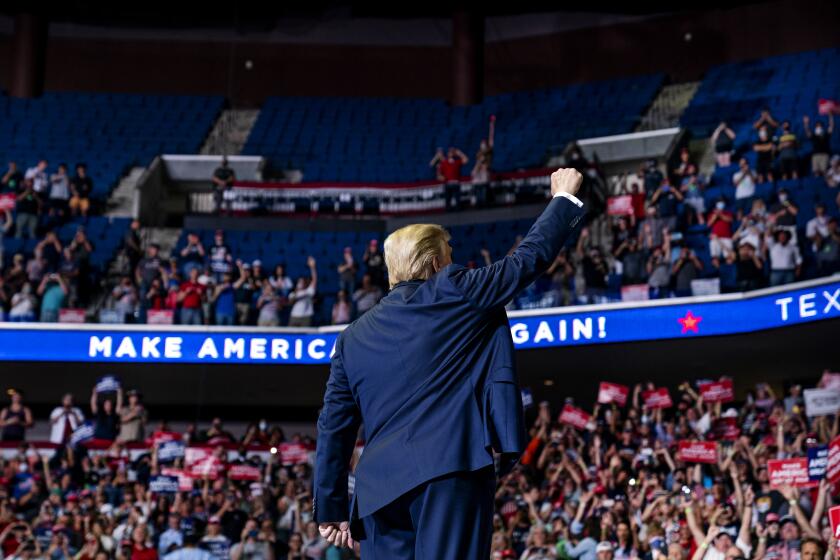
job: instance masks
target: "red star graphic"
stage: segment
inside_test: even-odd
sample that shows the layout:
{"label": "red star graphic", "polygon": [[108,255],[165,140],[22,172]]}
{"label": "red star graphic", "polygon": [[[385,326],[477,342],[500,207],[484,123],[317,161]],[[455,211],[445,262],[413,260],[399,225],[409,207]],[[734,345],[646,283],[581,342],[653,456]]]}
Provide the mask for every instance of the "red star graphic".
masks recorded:
{"label": "red star graphic", "polygon": [[685,317],[677,319],[682,326],[682,333],[684,334],[689,331],[693,331],[694,333],[698,333],[698,324],[702,321],[702,317],[694,316],[689,309]]}

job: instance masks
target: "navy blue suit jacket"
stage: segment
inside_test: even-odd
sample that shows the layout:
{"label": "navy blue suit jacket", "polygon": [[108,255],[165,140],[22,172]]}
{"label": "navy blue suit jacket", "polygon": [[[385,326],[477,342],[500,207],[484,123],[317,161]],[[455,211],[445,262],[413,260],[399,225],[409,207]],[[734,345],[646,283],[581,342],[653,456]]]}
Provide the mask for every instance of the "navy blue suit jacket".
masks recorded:
{"label": "navy blue suit jacket", "polygon": [[[424,482],[452,472],[476,470],[493,464],[492,450],[518,458],[526,443],[521,396],[514,364],[514,350],[504,305],[536,279],[551,263],[582,218],[584,210],[565,197],[554,198],[512,254],[484,268],[469,269],[459,265],[448,265],[426,281],[409,281],[398,284],[377,305],[343,331],[336,342],[322,410],[319,418],[314,487],[314,516],[317,522],[335,522],[366,517]],[[355,471],[354,505],[348,504],[348,468],[360,424],[364,425],[365,448]]]}

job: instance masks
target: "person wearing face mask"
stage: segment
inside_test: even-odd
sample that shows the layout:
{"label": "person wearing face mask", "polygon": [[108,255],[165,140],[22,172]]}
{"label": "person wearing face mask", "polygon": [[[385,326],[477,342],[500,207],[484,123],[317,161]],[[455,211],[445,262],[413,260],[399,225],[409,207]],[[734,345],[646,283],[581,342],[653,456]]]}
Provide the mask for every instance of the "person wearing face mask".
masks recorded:
{"label": "person wearing face mask", "polygon": [[797,156],[798,140],[789,121],[784,121],[782,125],[782,133],[779,138],[778,143],[779,164],[781,175],[783,180],[794,179],[798,178],[798,160]]}
{"label": "person wearing face mask", "polygon": [[758,129],[758,139],[753,145],[753,151],[756,155],[756,169],[758,182],[771,181],[773,180],[772,170],[775,151],[776,148],[774,144],[768,127],[763,126]]}
{"label": "person wearing face mask", "polygon": [[740,200],[752,197],[755,193],[755,177],[746,158],[739,159],[739,170],[733,176],[732,181],[735,186],[735,196],[736,200]]}
{"label": "person wearing face mask", "polygon": [[262,445],[268,444],[270,437],[268,430],[268,424],[265,419],[261,419],[258,423],[250,425],[243,440],[243,445],[246,446],[255,444]]}
{"label": "person wearing face mask", "polygon": [[803,116],[803,126],[806,137],[811,141],[812,147],[811,166],[813,175],[824,175],[828,169],[830,150],[830,142],[834,127],[834,121],[833,114],[829,112],[828,121],[828,127],[826,128],[822,121],[817,121],[812,132],[810,128],[810,120],[807,115]]}
{"label": "person wearing face mask", "polygon": [[726,209],[726,204],[725,200],[721,199],[716,202],[715,207],[709,214],[707,218],[707,224],[710,229],[710,240],[709,244],[710,256],[713,258],[720,258],[724,250],[729,251],[733,251],[732,232],[733,214]]}

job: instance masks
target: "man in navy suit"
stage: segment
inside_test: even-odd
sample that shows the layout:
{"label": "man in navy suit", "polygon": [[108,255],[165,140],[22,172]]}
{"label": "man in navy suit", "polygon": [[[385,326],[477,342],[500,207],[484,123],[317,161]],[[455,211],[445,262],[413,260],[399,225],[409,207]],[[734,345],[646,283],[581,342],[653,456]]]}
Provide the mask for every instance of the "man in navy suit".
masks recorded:
{"label": "man in navy suit", "polygon": [[[385,241],[384,252],[391,290],[381,302],[342,332],[336,343],[318,428],[314,490],[314,515],[323,536],[333,544],[351,546],[360,539],[362,560],[484,560],[489,558],[495,488],[494,451],[499,454],[501,468],[510,468],[517,461],[526,443],[520,390],[514,364],[513,344],[504,305],[531,283],[551,264],[584,215],[582,204],[575,196],[583,177],[575,169],[560,169],[551,176],[552,200],[513,253],[485,268],[469,269],[452,263],[449,235],[440,225],[417,224],[395,231]],[[365,446],[355,471],[355,488],[351,504],[348,498],[349,465],[361,424]]]}

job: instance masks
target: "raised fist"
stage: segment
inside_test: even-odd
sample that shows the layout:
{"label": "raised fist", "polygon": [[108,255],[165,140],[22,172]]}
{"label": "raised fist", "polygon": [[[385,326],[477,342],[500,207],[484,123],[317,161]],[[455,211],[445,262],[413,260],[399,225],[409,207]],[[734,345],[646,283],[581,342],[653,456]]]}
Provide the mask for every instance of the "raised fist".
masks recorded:
{"label": "raised fist", "polygon": [[551,193],[553,197],[559,193],[564,192],[571,195],[575,195],[578,191],[582,182],[583,177],[578,171],[572,168],[561,168],[551,174]]}

